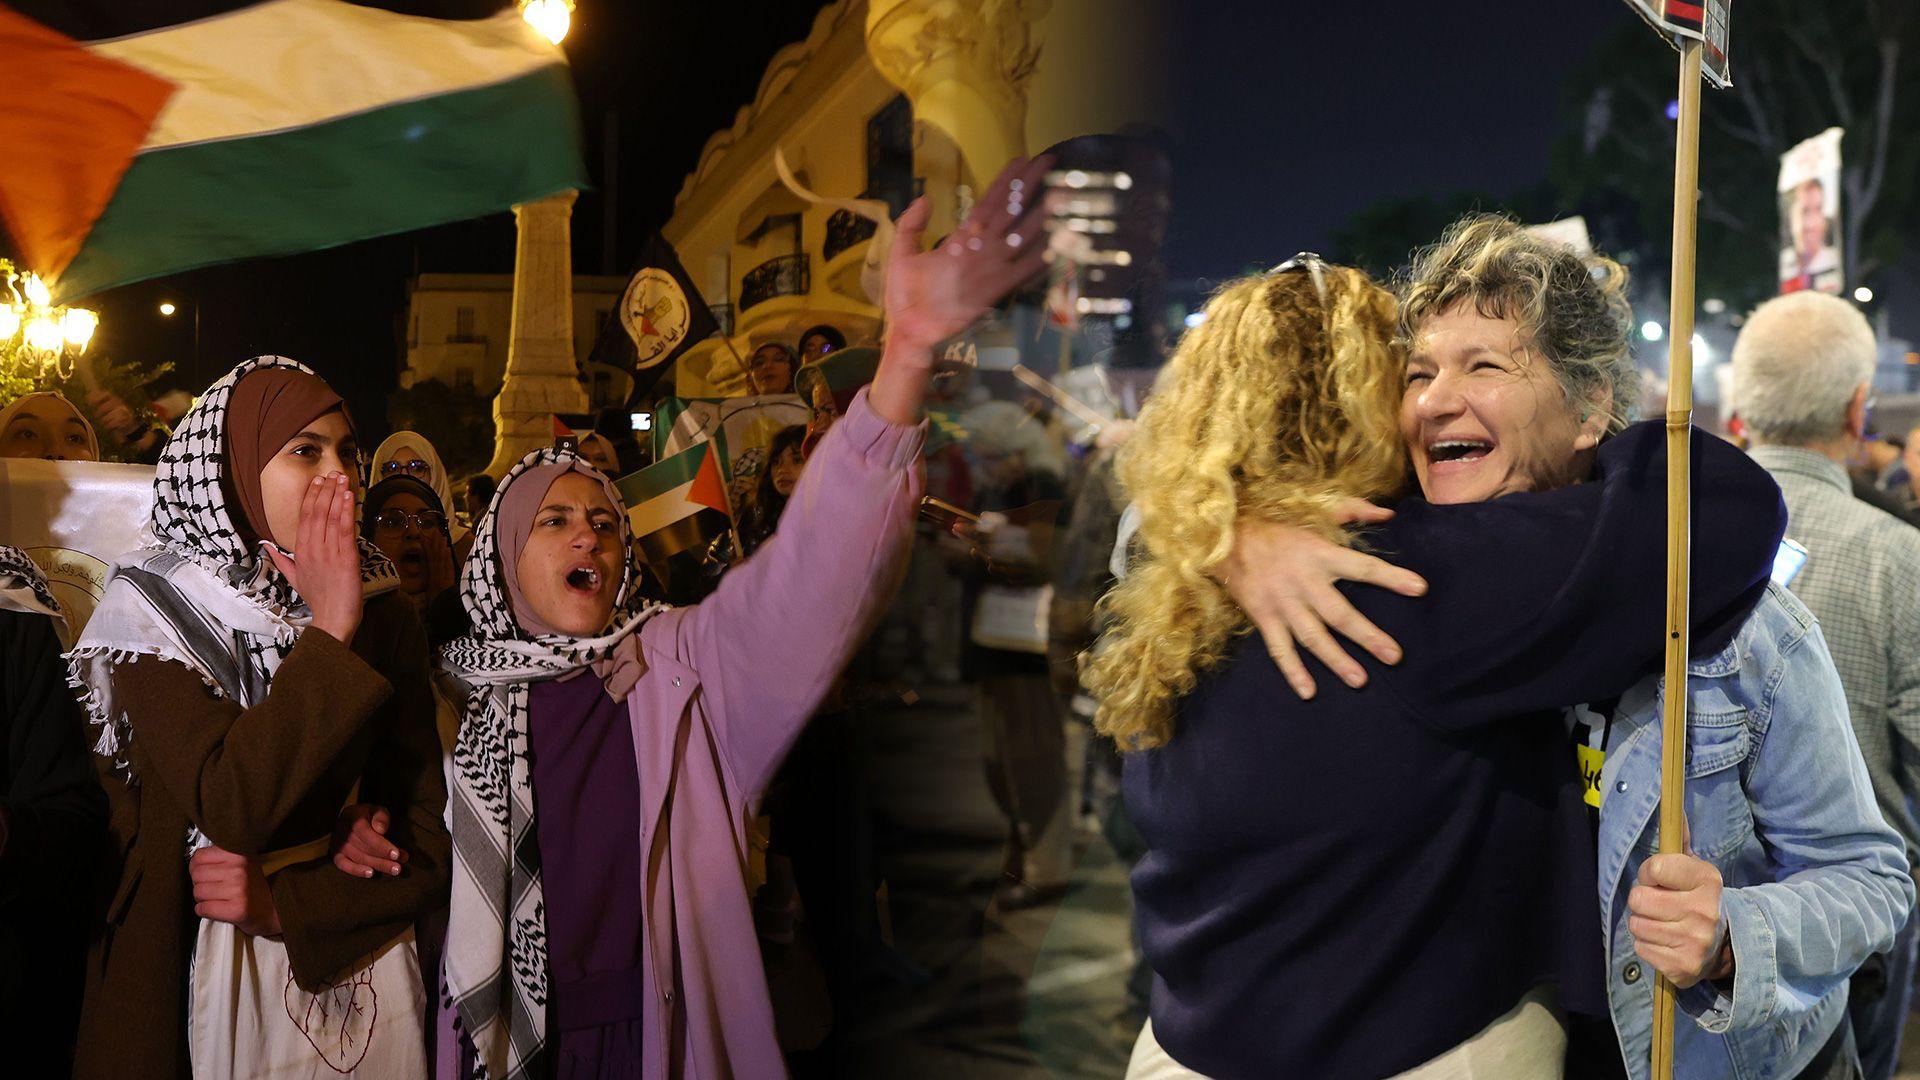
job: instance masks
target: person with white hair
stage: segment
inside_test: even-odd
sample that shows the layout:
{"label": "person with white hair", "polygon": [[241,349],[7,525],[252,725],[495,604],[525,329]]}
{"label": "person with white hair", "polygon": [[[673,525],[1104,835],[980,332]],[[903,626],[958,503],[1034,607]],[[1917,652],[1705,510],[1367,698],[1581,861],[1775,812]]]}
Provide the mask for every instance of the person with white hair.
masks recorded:
{"label": "person with white hair", "polygon": [[[1780,484],[1789,512],[1787,536],[1807,548],[1807,561],[1788,586],[1817,617],[1830,645],[1879,810],[1905,841],[1910,861],[1920,854],[1920,825],[1908,800],[1920,793],[1920,534],[1898,518],[1854,497],[1845,464],[1857,453],[1866,431],[1876,350],[1874,334],[1859,310],[1842,299],[1806,290],[1772,299],[1751,313],[1732,350],[1733,403],[1753,442],[1752,455]],[[1856,978],[1849,1013],[1866,1080],[1887,1080],[1893,1073],[1914,976],[1915,926],[1910,921],[1889,952],[1878,955]],[[1876,967],[1884,971],[1884,992],[1870,986]]]}

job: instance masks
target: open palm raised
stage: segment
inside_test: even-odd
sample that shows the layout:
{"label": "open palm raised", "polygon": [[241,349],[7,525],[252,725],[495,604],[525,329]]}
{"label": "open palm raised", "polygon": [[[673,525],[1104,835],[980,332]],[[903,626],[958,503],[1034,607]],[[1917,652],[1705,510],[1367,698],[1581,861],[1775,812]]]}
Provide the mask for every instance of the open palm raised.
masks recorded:
{"label": "open palm raised", "polygon": [[1015,158],[1003,169],[960,226],[939,247],[922,253],[920,244],[931,213],[925,196],[915,200],[898,219],[886,280],[885,306],[891,338],[927,349],[956,334],[1042,268],[1047,254],[1043,178],[1053,161],[1045,156],[1034,159]]}

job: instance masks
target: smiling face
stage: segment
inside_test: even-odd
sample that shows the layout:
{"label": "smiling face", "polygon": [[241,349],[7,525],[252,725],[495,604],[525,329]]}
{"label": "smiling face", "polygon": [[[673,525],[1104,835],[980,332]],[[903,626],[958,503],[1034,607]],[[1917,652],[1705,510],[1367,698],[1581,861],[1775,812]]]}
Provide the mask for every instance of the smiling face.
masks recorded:
{"label": "smiling face", "polygon": [[413,597],[424,597],[428,586],[426,547],[427,530],[417,516],[432,509],[425,500],[413,493],[402,491],[387,498],[374,525],[373,542],[395,565],[399,573],[403,591]]}
{"label": "smiling face", "polygon": [[53,396],[38,396],[24,402],[0,433],[0,457],[82,461],[97,460],[86,423],[71,405]]}
{"label": "smiling face", "polygon": [[1794,214],[1796,248],[1803,257],[1811,256],[1825,246],[1828,227],[1828,220],[1825,211],[1825,199],[1823,187],[1813,180],[1800,185],[1795,191]]}
{"label": "smiling face", "polygon": [[357,500],[360,495],[360,451],[344,412],[336,408],[308,423],[267,462],[260,472],[261,496],[267,515],[267,538],[286,551],[294,552],[303,501],[314,478],[342,472],[348,479]]}
{"label": "smiling face", "polygon": [[599,480],[577,472],[568,472],[552,484],[542,502],[515,568],[519,589],[534,618],[561,633],[581,637],[597,635],[607,627],[621,583],[624,555],[619,514]]}
{"label": "smiling face", "polygon": [[1399,422],[1424,496],[1436,505],[1475,502],[1514,492],[1546,489],[1576,482],[1590,467],[1591,452],[1606,428],[1605,408],[1590,408],[1585,420],[1567,398],[1547,359],[1531,346],[1516,320],[1489,318],[1463,302],[1421,323],[1414,337]]}

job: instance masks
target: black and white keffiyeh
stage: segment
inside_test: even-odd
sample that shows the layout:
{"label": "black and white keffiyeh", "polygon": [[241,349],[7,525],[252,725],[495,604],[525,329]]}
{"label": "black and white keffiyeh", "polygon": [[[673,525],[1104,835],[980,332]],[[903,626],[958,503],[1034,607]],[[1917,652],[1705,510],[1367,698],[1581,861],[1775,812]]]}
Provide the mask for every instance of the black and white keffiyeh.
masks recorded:
{"label": "black and white keffiyeh", "polygon": [[516,621],[500,564],[499,509],[509,489],[531,470],[550,465],[568,465],[604,481],[604,477],[569,449],[542,449],[525,456],[500,483],[461,573],[461,593],[474,629],[442,648],[441,665],[468,690],[453,760],[454,786],[449,795],[454,861],[449,929],[444,964],[446,992],[461,1027],[476,1048],[476,1079],[519,1080],[532,1074],[545,1046],[549,975],[545,917],[529,755],[529,684],[569,675],[604,660],[663,606],[646,604],[637,597],[640,573],[622,524],[626,561],[610,630],[597,638],[528,634]]}
{"label": "black and white keffiyeh", "polygon": [[[121,558],[113,569],[104,594],[68,659],[70,680],[98,733],[94,752],[111,757],[123,778],[136,782],[125,753],[131,732],[125,713],[113,706],[113,666],[139,656],[153,656],[185,664],[222,696],[249,708],[264,698],[275,671],[311,618],[311,612],[259,546],[249,550],[226,504],[220,469],[227,459],[226,410],[235,385],[250,372],[271,368],[309,369],[285,357],[260,356],[240,364],[203,394],[176,428],[159,461],[146,545]],[[382,552],[360,541],[362,587],[368,597],[400,587],[397,572]]]}
{"label": "black and white keffiyeh", "polygon": [[0,546],[0,609],[48,615],[58,619],[65,619],[63,610],[51,592],[43,572],[24,551],[14,547]]}

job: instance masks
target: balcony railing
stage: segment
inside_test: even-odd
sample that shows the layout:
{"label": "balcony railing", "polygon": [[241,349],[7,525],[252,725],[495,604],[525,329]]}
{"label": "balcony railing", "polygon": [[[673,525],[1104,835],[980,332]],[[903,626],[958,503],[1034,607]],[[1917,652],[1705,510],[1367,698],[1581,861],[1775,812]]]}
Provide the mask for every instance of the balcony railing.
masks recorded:
{"label": "balcony railing", "polygon": [[738,310],[743,312],[763,302],[780,296],[805,295],[810,290],[810,271],[808,255],[802,253],[778,257],[768,260],[748,271],[742,280]]}
{"label": "balcony railing", "polygon": [[828,218],[823,249],[823,258],[829,262],[842,252],[868,241],[876,232],[877,224],[871,220],[842,209],[836,211]]}

